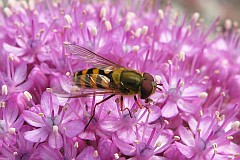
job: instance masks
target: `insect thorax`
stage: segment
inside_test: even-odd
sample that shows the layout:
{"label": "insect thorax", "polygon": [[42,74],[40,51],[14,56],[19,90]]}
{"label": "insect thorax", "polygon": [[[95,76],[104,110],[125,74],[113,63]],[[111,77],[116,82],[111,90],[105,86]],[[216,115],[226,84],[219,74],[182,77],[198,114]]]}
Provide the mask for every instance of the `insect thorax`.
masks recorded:
{"label": "insect thorax", "polygon": [[129,94],[138,94],[140,86],[141,86],[142,80],[143,78],[141,74],[133,70],[125,70],[123,71],[122,71],[120,80],[122,85],[123,89],[128,90],[129,90]]}

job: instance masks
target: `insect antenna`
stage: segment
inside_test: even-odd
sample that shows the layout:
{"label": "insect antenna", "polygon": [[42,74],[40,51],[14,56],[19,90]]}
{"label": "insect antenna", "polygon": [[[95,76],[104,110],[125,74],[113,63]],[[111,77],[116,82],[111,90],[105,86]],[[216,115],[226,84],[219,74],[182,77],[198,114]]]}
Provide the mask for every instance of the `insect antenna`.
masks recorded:
{"label": "insect antenna", "polygon": [[158,86],[163,86],[162,82],[161,84],[160,82],[159,85],[158,83],[156,88],[160,90],[161,91],[163,90],[159,87]]}

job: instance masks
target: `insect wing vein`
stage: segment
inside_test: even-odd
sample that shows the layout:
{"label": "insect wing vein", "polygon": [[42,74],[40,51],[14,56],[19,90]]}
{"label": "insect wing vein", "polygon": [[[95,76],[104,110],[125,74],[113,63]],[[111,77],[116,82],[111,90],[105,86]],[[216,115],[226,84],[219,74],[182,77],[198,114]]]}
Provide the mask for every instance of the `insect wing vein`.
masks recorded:
{"label": "insect wing vein", "polygon": [[92,51],[83,47],[77,45],[71,44],[65,44],[66,51],[70,56],[71,57],[82,60],[87,63],[89,63],[93,65],[95,67],[100,68],[111,67],[109,66],[116,67],[123,67],[103,57],[98,55]]}

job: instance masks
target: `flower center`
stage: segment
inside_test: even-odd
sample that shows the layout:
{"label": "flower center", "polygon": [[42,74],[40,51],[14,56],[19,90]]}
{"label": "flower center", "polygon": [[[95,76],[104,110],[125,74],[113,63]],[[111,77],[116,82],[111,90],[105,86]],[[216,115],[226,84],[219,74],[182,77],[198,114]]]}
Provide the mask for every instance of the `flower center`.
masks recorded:
{"label": "flower center", "polygon": [[179,89],[175,88],[170,88],[168,92],[169,95],[171,99],[176,100],[178,100],[181,96],[181,91]]}

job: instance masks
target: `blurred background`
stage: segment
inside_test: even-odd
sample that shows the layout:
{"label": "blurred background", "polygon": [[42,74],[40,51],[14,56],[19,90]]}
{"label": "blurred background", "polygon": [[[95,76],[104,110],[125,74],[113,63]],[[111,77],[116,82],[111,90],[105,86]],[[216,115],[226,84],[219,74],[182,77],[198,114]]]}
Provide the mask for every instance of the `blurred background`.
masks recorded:
{"label": "blurred background", "polygon": [[233,25],[237,25],[238,27],[240,20],[240,0],[173,0],[169,2],[171,2],[173,7],[181,12],[187,11],[190,14],[192,14],[199,11],[201,18],[203,18],[206,23],[212,23],[218,16],[220,19],[220,23],[224,23],[226,19],[227,19],[231,21]]}

